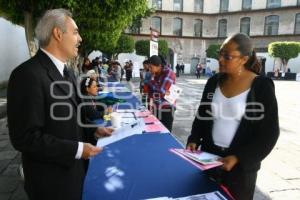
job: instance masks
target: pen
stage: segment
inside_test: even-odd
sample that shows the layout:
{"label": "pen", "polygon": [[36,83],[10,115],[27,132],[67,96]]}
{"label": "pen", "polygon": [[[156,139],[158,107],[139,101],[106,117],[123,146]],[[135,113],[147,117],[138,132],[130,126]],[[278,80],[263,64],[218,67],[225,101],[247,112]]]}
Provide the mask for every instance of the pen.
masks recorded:
{"label": "pen", "polygon": [[137,124],[138,123],[135,123],[131,125],[131,128],[135,127]]}

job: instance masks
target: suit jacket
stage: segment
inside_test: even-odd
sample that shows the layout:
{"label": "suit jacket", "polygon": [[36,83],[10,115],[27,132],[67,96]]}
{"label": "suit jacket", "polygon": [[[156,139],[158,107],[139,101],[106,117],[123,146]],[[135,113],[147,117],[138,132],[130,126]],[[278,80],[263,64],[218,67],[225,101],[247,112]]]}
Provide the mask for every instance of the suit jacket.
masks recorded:
{"label": "suit jacket", "polygon": [[[213,120],[210,114],[211,112],[211,104],[215,90],[224,75],[220,74],[217,74],[208,80],[203,93],[200,105],[198,109],[198,117],[196,116],[192,126],[191,134],[188,139],[188,143],[193,142],[201,146],[201,149],[221,156],[236,155],[239,161],[238,165],[236,167],[244,171],[257,171],[260,167],[261,162],[270,152],[278,139],[279,133],[278,110],[273,81],[265,76],[258,76],[254,79],[246,100],[246,112],[242,119],[230,146],[225,152],[215,146],[213,141],[212,134]],[[254,110],[263,108],[256,103],[258,103],[263,106],[264,111]]]}
{"label": "suit jacket", "polygon": [[[56,81],[65,81],[55,65],[45,53],[39,50],[36,55],[16,68],[12,73],[9,80],[7,97],[8,115],[8,123],[10,138],[14,147],[22,153],[22,159],[25,178],[25,189],[30,199],[69,200],[81,199],[84,176],[85,174],[83,160],[79,160],[75,159],[78,146],[78,141],[83,141],[82,128],[79,127],[77,121],[77,110],[78,99],[75,92],[69,89],[75,85],[73,84],[60,83]],[[74,75],[71,75],[72,82],[76,81]],[[65,97],[70,93],[70,97]]]}

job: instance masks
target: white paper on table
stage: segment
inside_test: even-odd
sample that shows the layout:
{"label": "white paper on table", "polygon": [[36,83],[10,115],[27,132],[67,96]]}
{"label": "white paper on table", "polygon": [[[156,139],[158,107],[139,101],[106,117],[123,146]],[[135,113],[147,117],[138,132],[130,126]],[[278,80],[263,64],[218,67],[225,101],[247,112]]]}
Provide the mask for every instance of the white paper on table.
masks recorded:
{"label": "white paper on table", "polygon": [[164,99],[168,101],[169,103],[174,104],[176,100],[182,92],[182,89],[177,86],[173,84],[172,84],[170,88],[169,89],[170,94],[169,95],[165,95],[164,98]]}
{"label": "white paper on table", "polygon": [[178,198],[166,197],[161,197],[146,199],[144,200],[227,200],[219,191],[215,191],[213,192],[207,193],[194,195],[183,197]]}
{"label": "white paper on table", "polygon": [[134,118],[135,120],[135,116],[133,112],[122,112],[124,113],[120,112],[122,113],[117,113],[119,114],[121,118]]}
{"label": "white paper on table", "polygon": [[122,118],[121,121],[121,126],[125,126],[129,124],[131,124],[137,121],[135,118]]}
{"label": "white paper on table", "polygon": [[108,137],[98,139],[97,146],[99,147],[103,147],[110,144],[118,141],[130,136],[137,134],[142,134],[144,129],[145,124],[144,124],[143,120],[136,120],[135,122],[124,126],[113,131],[112,135]]}
{"label": "white paper on table", "polygon": [[204,200],[226,200],[228,199],[224,197],[220,192],[216,191],[214,192],[207,193],[201,194],[200,194],[184,197],[178,198],[173,199],[175,200],[197,200],[195,199]]}

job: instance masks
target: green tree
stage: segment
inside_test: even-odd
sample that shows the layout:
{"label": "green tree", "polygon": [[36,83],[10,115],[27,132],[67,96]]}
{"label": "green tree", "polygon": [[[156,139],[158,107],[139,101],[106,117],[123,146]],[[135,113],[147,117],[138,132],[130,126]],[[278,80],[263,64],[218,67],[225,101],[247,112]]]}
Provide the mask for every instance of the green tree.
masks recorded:
{"label": "green tree", "polygon": [[159,54],[165,57],[167,56],[168,52],[168,44],[166,40],[159,40],[158,43],[159,51],[158,49]]}
{"label": "green tree", "polygon": [[150,41],[148,40],[139,40],[135,42],[135,46],[136,54],[138,55],[145,56],[149,57]]}
{"label": "green tree", "polygon": [[117,43],[117,45],[115,49],[113,50],[112,54],[116,57],[119,55],[117,54],[124,53],[132,53],[134,50],[135,45],[134,40],[131,36],[122,34]]}
{"label": "green tree", "polygon": [[[98,49],[104,52],[113,52],[116,47],[119,38],[121,34],[132,22],[135,17],[140,15],[144,15],[147,9],[147,0],[111,0],[91,1],[87,1],[89,2],[78,0],[79,1],[78,6],[79,4],[80,11],[76,12],[74,17],[76,21],[79,25],[83,39],[83,43],[87,43],[85,44],[82,49],[83,52],[88,52],[93,50]],[[88,6],[85,4],[89,4]]]}
{"label": "green tree", "polygon": [[[135,46],[137,56],[138,55],[146,56],[149,57],[150,51],[150,40],[138,40],[140,41],[136,41]],[[158,53],[163,56],[166,57],[168,53],[168,44],[166,40],[159,40],[158,43],[158,49],[159,47]]]}
{"label": "green tree", "polygon": [[268,51],[269,55],[276,58],[280,58],[282,62],[284,72],[288,71],[287,70],[287,65],[289,60],[297,57],[300,51],[300,43],[298,42],[273,42],[268,45]]}
{"label": "green tree", "polygon": [[220,49],[221,45],[219,44],[213,44],[209,45],[209,46],[206,51],[206,57],[211,58],[218,59],[218,52]]}
{"label": "green tree", "polygon": [[108,51],[112,51],[116,46],[119,38],[122,32],[132,21],[135,17],[140,15],[143,16],[147,9],[147,0],[121,0],[123,1],[115,0],[86,1],[78,0],[38,0],[25,1],[15,0],[0,0],[0,12],[2,16],[14,23],[25,27],[26,38],[31,55],[35,53],[34,48],[34,34],[33,27],[35,27],[37,20],[46,10],[56,8],[62,7],[70,10],[73,14],[80,31],[83,41],[81,49],[81,53],[85,55],[95,49],[98,49],[105,52]]}

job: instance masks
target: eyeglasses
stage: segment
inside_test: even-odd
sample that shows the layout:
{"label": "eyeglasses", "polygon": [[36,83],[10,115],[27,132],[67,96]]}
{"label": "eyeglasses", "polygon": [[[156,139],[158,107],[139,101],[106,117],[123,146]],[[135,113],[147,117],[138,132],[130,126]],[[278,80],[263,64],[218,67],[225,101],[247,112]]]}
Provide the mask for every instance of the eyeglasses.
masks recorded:
{"label": "eyeglasses", "polygon": [[218,51],[218,58],[219,60],[222,56],[224,59],[224,60],[229,61],[229,60],[233,60],[235,58],[240,57],[243,55],[236,56],[238,55],[230,55],[227,53],[220,51]]}

